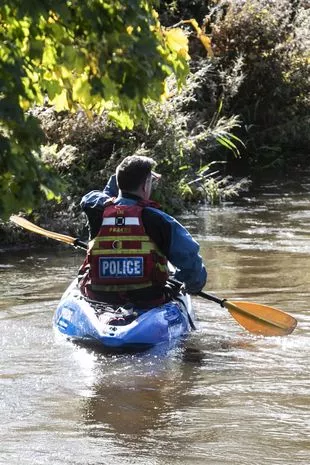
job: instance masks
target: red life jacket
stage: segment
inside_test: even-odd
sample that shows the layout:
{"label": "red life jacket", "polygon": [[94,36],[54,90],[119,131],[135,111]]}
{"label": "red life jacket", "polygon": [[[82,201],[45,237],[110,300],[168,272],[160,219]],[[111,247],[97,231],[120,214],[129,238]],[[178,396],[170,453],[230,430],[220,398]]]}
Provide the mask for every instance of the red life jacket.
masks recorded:
{"label": "red life jacket", "polygon": [[111,201],[107,203],[103,213],[101,227],[98,234],[89,244],[87,262],[90,267],[89,275],[91,290],[95,292],[123,292],[148,288],[154,286],[164,286],[169,276],[166,257],[146,233],[142,220],[142,211],[145,206],[158,206],[153,202],[140,201],[136,204],[128,206],[115,204]]}

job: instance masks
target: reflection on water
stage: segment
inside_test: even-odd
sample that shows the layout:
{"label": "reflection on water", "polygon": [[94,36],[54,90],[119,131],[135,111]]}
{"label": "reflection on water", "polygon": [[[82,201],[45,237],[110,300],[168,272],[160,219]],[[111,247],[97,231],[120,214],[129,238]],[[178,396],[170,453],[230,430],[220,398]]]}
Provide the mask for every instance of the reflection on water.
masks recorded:
{"label": "reflection on water", "polygon": [[114,434],[128,438],[131,443],[133,437],[138,438],[148,434],[152,434],[154,430],[164,428],[172,412],[188,404],[189,400],[185,394],[188,386],[193,384],[193,373],[188,370],[184,373],[182,369],[183,365],[171,359],[170,366],[161,367],[163,361],[159,359],[142,355],[137,360],[137,356],[131,358],[124,364],[124,360],[117,360],[117,367],[107,376],[103,368],[92,388],[92,395],[85,399],[83,406],[83,416],[87,424],[95,426],[92,432],[94,434],[101,434],[101,428],[109,430]]}
{"label": "reflection on water", "polygon": [[212,464],[243,465],[268,463],[275,465],[308,464],[310,457],[310,409],[308,400],[310,391],[309,346],[310,318],[308,310],[309,296],[308,278],[310,271],[309,249],[310,245],[309,228],[310,215],[309,196],[292,193],[285,195],[266,189],[264,195],[244,200],[242,204],[201,211],[198,216],[187,216],[184,221],[200,242],[209,273],[208,289],[220,297],[251,300],[278,307],[298,318],[298,326],[291,336],[280,338],[263,338],[246,333],[223,307],[195,297],[194,303],[199,319],[199,330],[168,354],[163,351],[151,351],[134,355],[99,354],[58,339],[52,329],[52,315],[61,294],[74,276],[83,258],[83,253],[59,247],[46,251],[25,250],[0,254],[0,377],[1,391],[0,464],[133,465],[208,465]]}

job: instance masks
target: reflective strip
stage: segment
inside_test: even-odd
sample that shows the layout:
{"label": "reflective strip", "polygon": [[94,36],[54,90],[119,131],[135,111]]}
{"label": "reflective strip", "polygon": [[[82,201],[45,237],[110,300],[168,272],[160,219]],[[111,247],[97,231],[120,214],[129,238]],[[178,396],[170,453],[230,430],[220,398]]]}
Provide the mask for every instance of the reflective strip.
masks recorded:
{"label": "reflective strip", "polygon": [[[91,245],[91,255],[98,255],[101,253],[104,255],[114,250],[114,253],[121,253],[119,254],[140,252],[142,251],[147,252],[153,251],[157,249],[156,245],[151,241],[150,241],[148,236],[105,236],[107,237],[100,236],[93,241]],[[141,245],[139,249],[135,248],[129,249],[122,249],[122,241],[126,241],[127,243],[134,242],[140,242]],[[102,249],[100,244],[106,243],[107,242],[113,243],[117,242],[120,246],[114,249],[110,247],[106,249]],[[134,245],[137,247],[137,244]]]}
{"label": "reflective strip", "polygon": [[103,218],[102,225],[115,225],[115,217],[111,218]]}
{"label": "reflective strip", "polygon": [[148,283],[140,284],[136,284],[118,285],[120,284],[112,285],[100,285],[92,284],[90,288],[94,291],[115,292],[127,291],[146,288],[152,286],[151,282],[146,282]]}
{"label": "reflective strip", "polygon": [[[134,225],[138,226],[140,225],[139,218],[137,217],[125,217],[124,220],[124,224],[121,226],[126,225]],[[109,217],[107,218],[103,218],[102,225],[103,226],[117,226],[116,219],[116,217]]]}
{"label": "reflective strip", "polygon": [[125,220],[125,225],[140,225],[139,218],[137,217],[126,217]]}
{"label": "reflective strip", "polygon": [[135,254],[141,254],[141,252],[148,253],[146,252],[154,251],[154,245],[149,243],[145,243],[145,244],[142,243],[140,249],[92,249],[91,253],[93,256],[102,255],[114,255]]}
{"label": "reflective strip", "polygon": [[150,238],[147,236],[130,236],[132,235],[122,236],[115,235],[111,236],[104,236],[96,237],[94,241],[95,246],[96,245],[100,242],[115,241],[115,240],[120,241],[150,241]]}

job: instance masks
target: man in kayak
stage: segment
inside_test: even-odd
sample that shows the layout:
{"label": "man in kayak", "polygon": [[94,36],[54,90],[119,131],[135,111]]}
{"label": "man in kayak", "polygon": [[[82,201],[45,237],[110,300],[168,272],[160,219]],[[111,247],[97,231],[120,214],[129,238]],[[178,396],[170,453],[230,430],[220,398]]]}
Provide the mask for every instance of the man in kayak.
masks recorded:
{"label": "man in kayak", "polygon": [[140,155],[133,155],[125,158],[119,165],[103,191],[91,191],[82,198],[81,205],[87,216],[90,233],[90,239],[87,256],[80,270],[80,285],[82,293],[88,298],[115,304],[131,303],[142,308],[147,308],[162,304],[171,298],[167,281],[169,276],[168,261],[176,268],[175,279],[184,283],[186,291],[192,294],[198,293],[205,285],[207,277],[206,269],[199,254],[199,245],[188,232],[176,219],[160,210],[159,205],[150,200],[152,186],[161,176],[153,171],[156,164],[152,158]]}

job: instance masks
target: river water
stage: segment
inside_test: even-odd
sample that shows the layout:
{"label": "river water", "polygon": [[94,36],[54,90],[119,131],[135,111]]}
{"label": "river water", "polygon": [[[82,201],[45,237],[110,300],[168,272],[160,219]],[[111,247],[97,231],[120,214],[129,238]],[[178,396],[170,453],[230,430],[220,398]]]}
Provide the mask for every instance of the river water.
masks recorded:
{"label": "river water", "polygon": [[277,307],[298,318],[298,325],[293,334],[278,339],[253,336],[241,328],[224,308],[200,298],[193,299],[199,321],[199,330],[191,335],[183,344],[166,354],[157,354],[152,351],[134,355],[116,355],[100,354],[58,340],[52,329],[52,314],[62,293],[75,275],[84,254],[51,242],[54,247],[47,250],[27,249],[0,253],[0,384],[1,388],[0,409],[0,464],[19,465],[83,465],[263,465],[308,465],[310,461],[310,318],[308,310],[310,297],[310,185],[303,185],[296,191],[286,189],[285,193],[267,185],[263,193],[235,204],[205,209],[181,220],[199,241],[209,275],[207,290],[232,300],[248,300]]}

